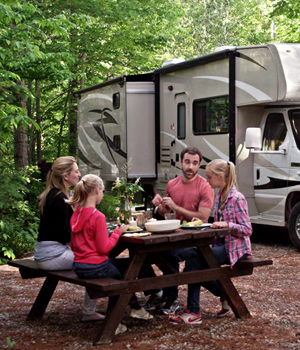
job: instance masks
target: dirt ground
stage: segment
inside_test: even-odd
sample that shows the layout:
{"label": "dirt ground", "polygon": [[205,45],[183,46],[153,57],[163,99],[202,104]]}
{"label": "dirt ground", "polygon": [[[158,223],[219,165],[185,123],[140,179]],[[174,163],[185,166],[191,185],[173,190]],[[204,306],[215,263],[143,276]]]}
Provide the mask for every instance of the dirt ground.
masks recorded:
{"label": "dirt ground", "polygon": [[[122,321],[129,328],[126,333],[116,336],[113,343],[108,345],[92,346],[92,341],[99,324],[95,323],[80,323],[80,315],[84,292],[83,288],[60,282],[42,320],[38,321],[26,321],[26,317],[43,282],[43,278],[28,280],[22,280],[17,269],[6,265],[0,267],[1,302],[0,315],[0,349],[37,350],[43,349],[52,350],[98,349],[107,350],[149,349],[166,350],[217,349],[227,350],[270,349],[274,350],[291,349],[300,349],[300,253],[287,241],[280,238],[281,232],[274,230],[262,238],[266,232],[255,229],[252,242],[254,256],[273,259],[273,266],[256,268],[253,275],[234,279],[235,284],[252,315],[252,318],[236,319],[233,314],[223,319],[217,319],[215,315],[220,306],[218,300],[207,291],[202,290],[201,301],[203,324],[195,326],[181,325],[173,325],[167,317],[156,314],[153,321],[140,321],[129,318],[128,313]],[[180,303],[182,310],[186,304],[187,286],[180,286]],[[101,299],[98,303],[99,312],[105,312],[107,299]]]}

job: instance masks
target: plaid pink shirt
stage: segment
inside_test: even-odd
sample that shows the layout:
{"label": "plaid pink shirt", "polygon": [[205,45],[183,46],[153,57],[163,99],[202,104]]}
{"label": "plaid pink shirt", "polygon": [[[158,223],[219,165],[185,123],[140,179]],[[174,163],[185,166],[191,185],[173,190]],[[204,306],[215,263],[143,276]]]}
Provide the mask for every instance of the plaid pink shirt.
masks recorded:
{"label": "plaid pink shirt", "polygon": [[[238,230],[238,234],[225,236],[225,247],[227,254],[229,257],[231,267],[245,254],[252,255],[251,250],[251,244],[250,237],[252,233],[252,228],[248,212],[248,204],[243,194],[238,191],[235,187],[232,187],[225,202],[225,204],[221,213],[218,212],[220,204],[221,196],[220,191],[217,195],[214,210],[214,221],[223,221],[228,222],[229,228],[234,228]],[[223,239],[219,237],[215,237],[214,246]]]}

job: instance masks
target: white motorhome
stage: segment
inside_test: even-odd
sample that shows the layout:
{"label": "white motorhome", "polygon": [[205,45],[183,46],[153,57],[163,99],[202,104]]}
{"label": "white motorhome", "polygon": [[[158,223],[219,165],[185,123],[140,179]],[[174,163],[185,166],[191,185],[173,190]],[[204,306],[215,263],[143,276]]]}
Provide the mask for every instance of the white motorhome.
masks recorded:
{"label": "white motorhome", "polygon": [[161,68],[145,74],[124,76],[78,91],[79,129],[79,158],[80,168],[83,173],[98,173],[105,181],[114,181],[117,176],[122,176],[122,167],[131,158],[132,165],[128,173],[128,179],[140,177],[147,196],[156,192],[163,193],[168,181],[181,173],[179,160],[181,150],[188,146],[198,147],[204,156],[199,173],[204,176],[205,164],[216,157],[231,160],[236,164],[237,178],[239,189],[247,198],[252,223],[284,227],[288,227],[291,240],[300,250],[300,44],[269,44],[249,47],[226,47],[218,49],[215,53],[184,62],[166,64]]}

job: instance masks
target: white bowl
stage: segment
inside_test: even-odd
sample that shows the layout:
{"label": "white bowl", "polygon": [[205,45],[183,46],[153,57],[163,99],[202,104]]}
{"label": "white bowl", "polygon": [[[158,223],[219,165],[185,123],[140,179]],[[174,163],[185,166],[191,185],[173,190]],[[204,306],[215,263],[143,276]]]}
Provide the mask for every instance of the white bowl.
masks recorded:
{"label": "white bowl", "polygon": [[146,230],[154,233],[156,232],[159,233],[165,232],[163,233],[171,232],[180,227],[180,220],[179,220],[173,219],[175,220],[166,220],[150,221],[146,222],[145,225]]}

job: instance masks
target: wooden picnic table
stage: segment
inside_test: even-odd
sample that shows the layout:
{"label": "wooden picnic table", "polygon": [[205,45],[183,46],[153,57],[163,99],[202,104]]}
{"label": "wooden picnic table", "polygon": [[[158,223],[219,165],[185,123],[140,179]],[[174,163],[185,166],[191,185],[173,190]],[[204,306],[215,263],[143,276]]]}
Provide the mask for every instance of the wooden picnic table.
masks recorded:
{"label": "wooden picnic table", "polygon": [[[210,247],[216,235],[231,235],[238,232],[234,229],[215,229],[207,228],[203,230],[193,229],[178,229],[171,233],[153,234],[151,236],[139,237],[129,237],[121,236],[116,248],[120,250],[129,249],[131,253],[131,261],[124,276],[124,281],[128,282],[125,288],[119,291],[119,298],[115,305],[107,315],[95,339],[95,343],[107,343],[111,341],[114,336],[115,329],[121,320],[133,292],[193,283],[217,280],[226,295],[236,317],[243,317],[250,316],[248,309],[233,284],[230,278],[250,274],[252,274],[253,266],[243,266],[237,265],[237,268],[232,269],[228,266],[220,266]],[[196,247],[200,250],[209,268],[205,270],[161,275],[156,277],[136,279],[146,258],[155,263],[162,271],[171,272],[172,267],[157,253],[187,247]],[[96,298],[100,296],[95,288],[87,288],[89,294],[92,298]]]}
{"label": "wooden picnic table", "polygon": [[[124,316],[126,308],[133,293],[135,292],[193,283],[217,280],[223,290],[236,317],[246,317],[251,315],[231,280],[234,277],[252,275],[254,267],[273,264],[271,259],[258,259],[252,258],[238,261],[232,269],[227,265],[220,266],[211,249],[211,245],[216,235],[231,235],[238,232],[234,229],[215,229],[207,228],[203,230],[195,229],[178,229],[170,233],[153,234],[149,236],[139,237],[129,237],[121,236],[114,250],[116,255],[129,248],[131,258],[124,276],[124,280],[118,280],[109,278],[83,279],[78,278],[73,270],[59,271],[40,270],[33,259],[14,260],[9,262],[9,265],[18,267],[23,279],[46,277],[44,282],[27,317],[28,320],[36,320],[42,317],[59,281],[80,285],[86,288],[91,298],[97,298],[113,296],[118,296],[116,304],[109,310],[94,339],[94,345],[104,343],[110,343],[115,335],[115,331]],[[177,272],[159,253],[176,249],[197,246],[207,263],[208,269],[188,272]],[[145,259],[149,259],[150,263],[155,263],[165,274],[147,278],[137,278]]]}

